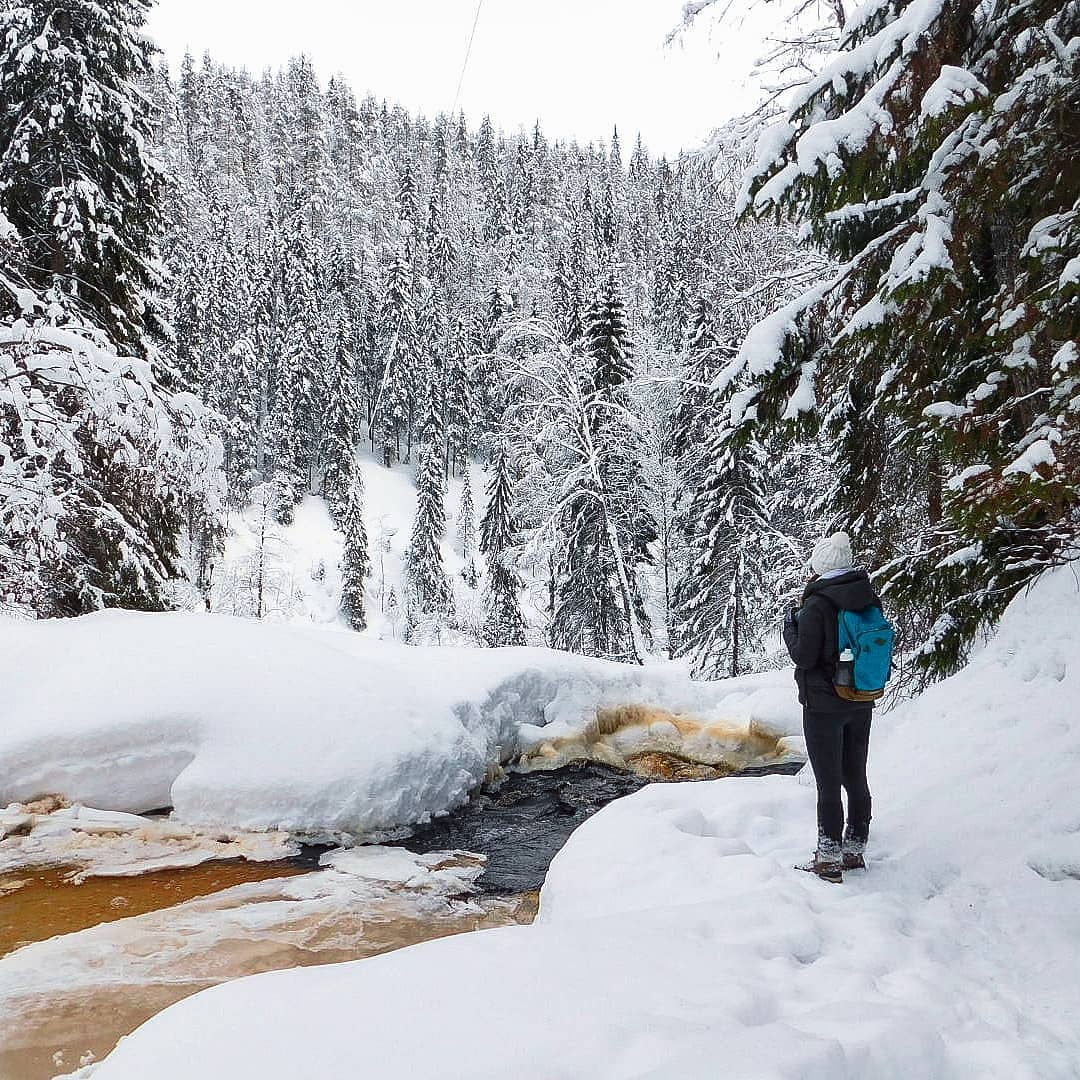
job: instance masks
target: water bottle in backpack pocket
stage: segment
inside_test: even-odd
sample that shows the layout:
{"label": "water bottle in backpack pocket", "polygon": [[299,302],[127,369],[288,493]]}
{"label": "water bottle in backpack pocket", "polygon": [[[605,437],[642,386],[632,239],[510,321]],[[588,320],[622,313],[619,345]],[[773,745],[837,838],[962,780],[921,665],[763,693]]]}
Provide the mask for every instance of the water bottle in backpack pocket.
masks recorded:
{"label": "water bottle in backpack pocket", "polygon": [[839,693],[842,688],[855,690],[854,673],[854,654],[850,648],[846,648],[840,651],[834,681],[834,686]]}
{"label": "water bottle in backpack pocket", "polygon": [[855,702],[872,702],[881,698],[892,669],[892,659],[895,642],[895,629],[877,605],[858,611],[840,610],[838,614],[838,639],[839,655],[834,684],[838,697]]}

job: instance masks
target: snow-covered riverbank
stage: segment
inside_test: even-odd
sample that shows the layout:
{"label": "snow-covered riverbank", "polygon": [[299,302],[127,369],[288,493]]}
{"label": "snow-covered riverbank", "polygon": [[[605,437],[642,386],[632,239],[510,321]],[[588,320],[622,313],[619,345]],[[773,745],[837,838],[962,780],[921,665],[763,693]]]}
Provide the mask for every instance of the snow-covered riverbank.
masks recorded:
{"label": "snow-covered riverbank", "polygon": [[543,649],[416,648],[362,638],[349,632],[270,625],[221,616],[110,611],[75,619],[38,622],[0,620],[0,806],[50,793],[102,809],[138,812],[169,806],[183,824],[286,831],[314,836],[376,835],[424,820],[460,805],[486,776],[524,753],[539,767],[553,767],[573,757],[593,757],[616,764],[641,751],[679,752],[695,760],[746,765],[798,757],[798,746],[776,741],[800,725],[787,672],[711,684],[693,683],[679,664],[621,665]]}
{"label": "snow-covered riverbank", "polygon": [[298,855],[301,846],[287,833],[272,831],[248,832],[186,826],[160,817],[150,818],[121,812],[99,810],[78,805],[53,808],[51,799],[43,806],[15,804],[0,810],[0,873],[35,867],[64,866],[78,868],[69,875],[75,883],[95,876],[128,877],[160,870],[192,867],[209,861],[237,859],[267,863]]}
{"label": "snow-covered riverbank", "polygon": [[608,807],[581,827],[552,865],[536,925],[442,940],[357,963],[269,974],[216,987],[163,1012],[123,1042],[108,1059],[83,1074],[97,1080],[271,1080],[299,1075],[332,1076],[355,1067],[382,1077],[440,1078],[711,1078],[721,1075],[792,1080],[1064,1080],[1080,1073],[1080,997],[1074,973],[1080,968],[1080,822],[1075,795],[1080,746],[1080,652],[1077,577],[1066,567],[1014,602],[996,638],[964,672],[877,722],[871,763],[876,806],[870,870],[833,887],[790,869],[812,842],[814,794],[808,779],[770,778],[653,786]]}
{"label": "snow-covered riverbank", "polygon": [[[29,871],[17,876],[0,874],[0,898],[12,884],[15,891],[0,903],[0,1075],[5,1080],[42,1080],[108,1053],[122,1036],[171,1003],[218,982],[268,970],[352,960],[449,934],[530,920],[536,908],[532,897],[509,899],[479,896],[473,884],[483,865],[482,859],[458,853],[417,856],[399,849],[364,847],[325,855],[321,869],[278,863],[213,863],[191,870],[176,870],[69,885],[58,880],[61,870]],[[32,941],[4,955],[21,930]]]}

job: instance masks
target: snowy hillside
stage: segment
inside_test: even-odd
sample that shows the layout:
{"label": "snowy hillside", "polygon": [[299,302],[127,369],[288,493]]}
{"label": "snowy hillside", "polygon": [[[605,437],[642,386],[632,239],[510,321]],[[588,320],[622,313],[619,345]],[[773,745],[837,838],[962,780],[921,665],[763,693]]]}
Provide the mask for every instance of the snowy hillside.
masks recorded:
{"label": "snowy hillside", "polygon": [[[31,622],[0,619],[0,804],[54,793],[99,808],[137,812],[171,805],[182,822],[314,833],[371,833],[408,825],[460,805],[484,777],[523,752],[547,768],[574,757],[591,757],[625,766],[631,754],[658,750],[737,767],[796,753],[776,738],[799,729],[788,675],[769,674],[721,683],[695,683],[681,664],[623,665],[540,648],[474,649],[379,642],[348,631],[290,626],[212,615],[110,611],[74,619]],[[600,730],[598,708],[617,710]]]}
{"label": "snowy hillside", "polygon": [[[360,1063],[374,1075],[420,1078],[713,1078],[721,1074],[749,1080],[1064,1080],[1080,1072],[1076,972],[1080,967],[1080,822],[1075,795],[1080,739],[1076,702],[1080,696],[1080,595],[1074,568],[1047,575],[1013,603],[996,637],[966,670],[878,722],[871,757],[876,813],[869,870],[837,888],[789,869],[812,842],[814,790],[804,779],[770,778],[648,788],[609,807],[581,827],[550,869],[537,925],[446,939],[358,963],[258,976],[218,987],[168,1009],[122,1042],[109,1059],[80,1073],[96,1080],[189,1080],[194,1071],[210,1080],[337,1075]],[[479,1019],[500,1038],[474,1037]]]}
{"label": "snowy hillside", "polygon": [[[256,617],[255,570],[261,542],[265,567],[264,619],[275,622],[345,628],[341,611],[343,535],[334,525],[324,498],[308,494],[296,505],[292,523],[266,522],[264,534],[256,506],[230,513],[221,562],[212,575],[211,603],[214,613]],[[365,452],[357,455],[356,464],[364,488],[363,517],[369,544],[371,572],[365,583],[365,607],[368,624],[362,635],[383,640],[401,640],[404,636],[406,555],[416,515],[417,491],[414,466],[401,463],[388,468]],[[473,517],[468,554],[461,541],[463,475],[448,478],[445,498],[446,528],[438,546],[454,595],[454,626],[438,625],[421,643],[481,645],[487,565],[477,548],[477,525],[486,510],[491,470],[474,461],[469,464]],[[531,575],[525,562],[517,567],[524,586],[520,603],[528,645],[544,645],[550,620],[548,582]],[[655,568],[642,570],[642,592],[653,624],[660,633],[664,622],[661,570]],[[764,651],[771,656],[781,646],[779,634],[770,635]],[[476,573],[475,585],[468,584],[466,571],[471,566]],[[191,606],[201,608],[200,598],[192,596]]]}
{"label": "snowy hillside", "polygon": [[[269,524],[265,545],[266,573],[265,617],[273,621],[344,627],[340,612],[342,535],[334,526],[324,499],[309,494],[297,505],[291,525]],[[372,573],[367,583],[368,636],[394,640],[402,635],[404,561],[416,512],[417,493],[412,465],[385,467],[367,454],[356,458],[365,493],[363,518],[369,540]],[[253,616],[252,566],[259,549],[259,523],[253,507],[230,515],[222,565],[215,573],[212,594],[213,611],[225,614]],[[482,623],[482,602],[478,590],[469,588],[461,578],[466,563],[458,537],[462,482],[460,476],[448,480],[446,497],[447,527],[440,547],[445,568],[454,585],[456,607],[465,626]],[[477,520],[484,509],[486,474],[482,466],[473,463],[469,469]],[[474,538],[471,552],[479,571],[482,561],[477,558]]]}

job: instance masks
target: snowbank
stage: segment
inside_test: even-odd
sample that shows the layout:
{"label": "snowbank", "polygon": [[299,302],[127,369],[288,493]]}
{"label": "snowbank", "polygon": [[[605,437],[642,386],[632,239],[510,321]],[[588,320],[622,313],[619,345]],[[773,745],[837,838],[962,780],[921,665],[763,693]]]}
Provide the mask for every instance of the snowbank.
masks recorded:
{"label": "snowbank", "polygon": [[603,810],[580,828],[551,867],[537,924],[442,940],[358,963],[257,976],[212,989],[158,1014],[88,1073],[95,1080],[207,1080],[338,1075],[360,1061],[370,1075],[424,1078],[710,1078],[723,1074],[746,1080],[1056,1080],[1080,1074],[1080,883],[1074,878],[1080,822],[1075,779],[1080,756],[1080,652],[1077,579],[1068,568],[1046,577],[1012,605],[996,638],[965,671],[877,723],[871,763],[876,812],[870,870],[835,887],[789,869],[812,842],[814,794],[808,778],[733,779],[693,785],[654,785]]}
{"label": "snowbank", "polygon": [[[137,812],[170,806],[185,824],[288,831],[313,835],[378,834],[424,820],[461,804],[490,771],[524,751],[577,741],[582,757],[600,741],[611,754],[682,745],[677,729],[647,724],[601,737],[596,729],[598,707],[649,706],[697,718],[707,731],[695,735],[697,749],[733,754],[741,764],[776,756],[776,740],[762,742],[754,730],[797,730],[799,717],[788,675],[776,674],[714,684],[693,683],[678,664],[655,664],[643,668],[589,660],[545,649],[414,648],[339,631],[263,624],[222,616],[108,611],[76,619],[44,622],[0,621],[0,806],[50,793],[102,809]],[[708,736],[709,725],[725,734],[722,740]]]}
{"label": "snowbank", "polygon": [[38,866],[74,866],[68,878],[77,884],[92,876],[133,876],[159,870],[192,867],[209,861],[240,858],[251,861],[268,862],[295,856],[302,850],[293,838],[285,832],[208,831],[166,820],[76,805],[43,812],[34,807],[16,803],[0,810],[0,873]]}

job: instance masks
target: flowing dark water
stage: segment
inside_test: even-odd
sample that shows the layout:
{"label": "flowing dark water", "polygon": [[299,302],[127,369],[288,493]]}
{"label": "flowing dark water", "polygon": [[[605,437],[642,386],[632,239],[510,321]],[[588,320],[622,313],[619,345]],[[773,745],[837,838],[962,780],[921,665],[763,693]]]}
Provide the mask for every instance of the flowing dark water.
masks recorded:
{"label": "flowing dark water", "polygon": [[[580,824],[615,799],[635,792],[652,781],[596,763],[581,762],[546,771],[513,773],[497,788],[481,790],[464,808],[419,829],[398,844],[419,854],[443,850],[462,849],[487,856],[489,864],[477,884],[485,893],[507,895],[525,894],[540,889],[553,858]],[[771,774],[795,774],[802,766],[801,761],[774,766],[750,767],[731,777]]]}
{"label": "flowing dark water", "polygon": [[548,771],[511,774],[498,789],[482,791],[460,810],[415,831],[413,835],[399,843],[417,854],[459,848],[485,855],[489,862],[478,884],[484,892],[495,894],[522,894],[540,889],[551,861],[577,826],[610,802],[639,789],[649,782],[638,776],[592,763],[579,763]]}

